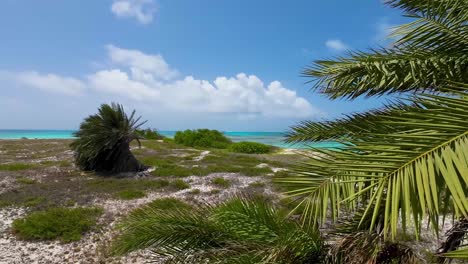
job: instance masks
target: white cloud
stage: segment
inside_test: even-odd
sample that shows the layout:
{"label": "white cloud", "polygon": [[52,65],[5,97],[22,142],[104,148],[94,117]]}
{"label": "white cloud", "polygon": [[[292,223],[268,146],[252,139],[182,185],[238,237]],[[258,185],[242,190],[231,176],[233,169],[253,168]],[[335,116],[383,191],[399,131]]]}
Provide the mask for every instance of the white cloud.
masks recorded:
{"label": "white cloud", "polygon": [[50,74],[44,75],[34,72],[17,73],[13,75],[17,81],[42,90],[72,94],[78,94],[86,91],[94,97],[101,94],[121,102],[133,102],[143,108],[150,106],[166,113],[209,114],[223,114],[234,115],[241,119],[248,120],[263,117],[302,118],[321,115],[306,99],[298,96],[296,92],[283,86],[278,80],[265,84],[258,76],[241,73],[231,77],[220,76],[211,81],[186,76],[182,78],[176,78],[175,71],[164,60],[160,55],[146,54],[137,50],[128,50],[110,45],[107,46],[109,58],[113,64],[112,68],[102,69],[89,75],[83,80]]}
{"label": "white cloud", "polygon": [[111,7],[111,11],[118,17],[127,18],[134,18],[138,21],[143,24],[147,24],[152,22],[154,13],[156,12],[155,4],[153,0],[114,0],[114,1]]}
{"label": "white cloud", "polygon": [[1,77],[15,82],[21,85],[39,89],[45,91],[49,92],[75,96],[83,94],[86,88],[86,84],[82,81],[78,79],[69,77],[65,77],[54,74],[41,74],[35,71],[28,71],[24,72],[15,73],[11,72],[4,72]]}
{"label": "white cloud", "polygon": [[343,51],[349,49],[349,47],[344,43],[341,40],[337,39],[326,40],[325,44],[328,48],[334,51]]}
{"label": "white cloud", "polygon": [[158,97],[159,93],[158,91],[147,86],[145,83],[132,80],[126,73],[118,69],[114,69],[112,70],[105,70],[97,72],[94,74],[89,76],[88,78],[90,86],[97,90],[105,93],[122,95],[129,98],[136,100],[153,100]]}
{"label": "white cloud", "polygon": [[168,80],[173,78],[177,76],[178,74],[177,70],[171,69],[164,59],[161,55],[149,55],[145,54],[140,51],[136,50],[124,49],[117,47],[113,45],[107,45],[108,56],[110,57],[111,61],[117,64],[122,66],[129,67],[136,76],[140,76],[142,78],[148,78],[148,74],[150,74],[154,77],[158,79]]}

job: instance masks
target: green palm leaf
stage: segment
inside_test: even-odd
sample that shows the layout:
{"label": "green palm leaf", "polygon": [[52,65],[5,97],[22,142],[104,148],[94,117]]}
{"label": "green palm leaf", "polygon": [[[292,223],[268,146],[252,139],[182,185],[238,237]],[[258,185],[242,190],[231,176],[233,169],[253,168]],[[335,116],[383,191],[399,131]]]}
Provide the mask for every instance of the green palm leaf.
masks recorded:
{"label": "green palm leaf", "polygon": [[122,254],[139,249],[148,248],[159,254],[171,256],[167,263],[238,263],[292,263],[313,263],[322,257],[323,246],[321,238],[317,230],[312,228],[303,228],[296,222],[287,218],[287,214],[274,207],[269,203],[259,198],[255,199],[240,197],[228,201],[215,206],[211,205],[203,205],[188,209],[184,208],[159,209],[148,206],[137,210],[130,214],[122,223],[120,227],[121,234],[114,243],[113,251],[117,254]]}
{"label": "green palm leaf", "polygon": [[333,60],[325,60],[317,61],[303,71],[304,76],[314,78],[314,88],[334,99],[342,97],[353,98],[365,95],[370,96],[415,91],[439,91],[439,87],[450,81],[468,83],[468,23],[468,0],[424,1],[394,1],[387,2],[393,6],[402,8],[414,21],[394,28],[392,35],[396,40],[392,47],[368,52],[352,52],[346,57],[339,57]]}
{"label": "green palm leaf", "polygon": [[[323,154],[297,167],[297,176],[278,179],[276,180],[289,188],[289,195],[303,197],[304,215],[305,221],[316,221],[323,222],[330,214],[334,220],[344,208],[354,209],[357,203],[365,206],[364,216],[371,216],[370,229],[374,229],[377,219],[383,211],[384,219],[383,228],[385,234],[396,235],[400,217],[405,225],[409,221],[414,222],[417,234],[423,218],[427,216],[436,230],[438,225],[438,215],[446,212],[448,208],[453,208],[456,216],[468,216],[468,115],[468,94],[461,89],[452,89],[452,96],[428,95],[419,95],[411,99],[410,104],[406,109],[391,108],[383,114],[374,115],[372,122],[376,127],[370,131],[360,131],[352,128],[358,127],[361,121],[360,117],[347,119],[347,127],[351,127],[348,133],[339,130],[337,134],[353,135],[358,131],[359,137],[347,136],[348,144],[343,150],[335,150],[319,151]],[[309,127],[307,133],[313,135],[322,131],[323,124],[318,123]]]}

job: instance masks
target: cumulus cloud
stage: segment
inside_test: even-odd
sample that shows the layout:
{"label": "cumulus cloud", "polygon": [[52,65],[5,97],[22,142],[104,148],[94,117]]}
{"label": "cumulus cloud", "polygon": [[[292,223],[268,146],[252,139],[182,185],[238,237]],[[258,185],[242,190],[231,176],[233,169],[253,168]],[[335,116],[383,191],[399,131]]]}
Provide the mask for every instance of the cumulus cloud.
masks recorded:
{"label": "cumulus cloud", "polygon": [[108,53],[108,55],[112,62],[122,66],[129,67],[134,73],[142,78],[149,78],[149,74],[158,79],[168,80],[173,78],[177,76],[178,74],[177,70],[172,70],[161,55],[149,55],[145,54],[138,50],[124,49],[117,47],[113,45],[108,45],[106,46]]}
{"label": "cumulus cloud", "polygon": [[155,4],[153,0],[114,0],[114,1],[111,7],[111,11],[118,17],[125,18],[135,18],[139,22],[143,24],[147,24],[152,22],[154,14],[156,11]]}
{"label": "cumulus cloud", "polygon": [[171,68],[161,55],[146,54],[137,50],[131,50],[109,45],[107,50],[112,66],[90,74],[83,80],[50,74],[42,75],[36,72],[18,73],[14,75],[18,81],[42,90],[72,94],[78,94],[85,91],[89,93],[109,95],[115,100],[128,102],[132,101],[142,107],[149,106],[157,106],[158,110],[170,113],[206,113],[235,115],[242,119],[252,119],[260,117],[303,118],[322,114],[305,99],[301,97],[293,90],[287,88],[279,81],[264,83],[258,76],[241,73],[231,77],[221,76],[211,81],[196,78],[192,76],[178,77],[177,70]]}
{"label": "cumulus cloud", "polygon": [[349,49],[349,48],[345,43],[338,39],[330,39],[332,40],[327,40],[325,43],[326,47],[334,51],[343,51]]}
{"label": "cumulus cloud", "polygon": [[145,83],[133,80],[129,77],[127,73],[117,69],[111,70],[103,70],[89,76],[88,78],[90,86],[97,90],[105,93],[121,95],[135,100],[153,100],[158,97],[159,93],[158,91],[147,86]]}
{"label": "cumulus cloud", "polygon": [[2,79],[15,82],[21,85],[39,89],[44,91],[74,96],[83,94],[86,88],[86,84],[82,81],[78,79],[69,77],[64,77],[59,75],[53,74],[41,74],[35,71],[27,71],[25,72],[20,72],[16,73],[12,72],[5,72],[1,75]]}

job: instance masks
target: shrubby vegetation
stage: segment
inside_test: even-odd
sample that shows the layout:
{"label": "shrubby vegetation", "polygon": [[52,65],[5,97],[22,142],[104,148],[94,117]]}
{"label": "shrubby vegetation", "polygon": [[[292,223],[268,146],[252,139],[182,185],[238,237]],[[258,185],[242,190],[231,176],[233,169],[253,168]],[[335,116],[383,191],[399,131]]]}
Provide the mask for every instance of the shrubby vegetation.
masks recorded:
{"label": "shrubby vegetation", "polygon": [[112,103],[111,105],[105,104],[101,105],[97,114],[91,115],[82,122],[79,131],[73,134],[78,138],[71,144],[71,148],[75,151],[75,161],[77,166],[83,170],[107,173],[132,172],[137,172],[146,169],[133,155],[130,150],[130,143],[134,140],[139,140],[140,136],[137,132],[138,128],[146,122],[140,122],[140,117],[135,118],[135,110],[129,117],[125,112],[122,105]]}
{"label": "shrubby vegetation", "polygon": [[193,207],[188,205],[182,206],[177,202],[171,207],[165,207],[161,209],[151,205],[137,210],[130,214],[123,222],[121,233],[113,245],[113,253],[121,254],[148,247],[158,253],[172,256],[171,263],[282,263],[286,264],[319,263],[323,256],[324,248],[323,242],[317,230],[310,228],[303,228],[296,222],[287,218],[287,213],[277,209],[262,199],[237,198],[215,206],[207,205]]}
{"label": "shrubby vegetation", "polygon": [[14,220],[12,227],[14,232],[21,238],[27,240],[46,240],[59,239],[64,243],[80,240],[83,233],[87,232],[96,225],[97,218],[101,215],[102,211],[101,209],[93,208],[75,208],[71,209],[67,208],[52,208],[45,211],[40,211],[34,212],[23,218]]}
{"label": "shrubby vegetation", "polygon": [[174,138],[174,142],[180,144],[187,146],[193,147],[214,148],[223,149],[227,149],[232,152],[248,154],[263,154],[270,153],[275,147],[267,145],[261,143],[253,142],[242,142],[234,143],[221,132],[216,130],[202,129],[192,130],[179,131],[175,134]]}
{"label": "shrubby vegetation", "polygon": [[163,140],[165,137],[161,134],[155,129],[152,129],[148,128],[146,129],[140,130],[136,130],[136,133],[144,139],[151,140]]}
{"label": "shrubby vegetation", "polygon": [[221,149],[226,148],[233,142],[224,135],[220,132],[216,130],[202,129],[195,130],[188,130],[175,132],[174,141],[179,144],[192,147],[217,148]]}
{"label": "shrubby vegetation", "polygon": [[35,164],[17,163],[10,163],[6,164],[0,164],[0,170],[5,171],[18,171],[32,169],[36,168],[38,166]]}
{"label": "shrubby vegetation", "polygon": [[267,145],[260,143],[254,142],[250,142],[244,141],[246,142],[239,142],[231,144],[228,149],[233,152],[239,153],[254,154],[264,154],[269,153],[273,150],[273,146]]}
{"label": "shrubby vegetation", "polygon": [[131,200],[145,197],[145,192],[140,190],[128,189],[130,190],[125,190],[118,193],[117,192],[117,196],[119,199],[126,200]]}

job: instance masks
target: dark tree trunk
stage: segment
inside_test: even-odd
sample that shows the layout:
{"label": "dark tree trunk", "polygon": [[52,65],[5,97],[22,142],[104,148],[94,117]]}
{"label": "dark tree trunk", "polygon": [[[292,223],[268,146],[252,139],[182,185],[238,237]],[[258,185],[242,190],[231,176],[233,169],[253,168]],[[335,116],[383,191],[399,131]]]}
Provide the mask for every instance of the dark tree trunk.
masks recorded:
{"label": "dark tree trunk", "polygon": [[[447,236],[446,240],[442,243],[441,247],[438,249],[437,253],[440,254],[448,253],[448,252],[456,250],[460,247],[465,237],[468,233],[468,218],[461,218],[460,220],[456,222],[452,228],[447,232],[446,236]],[[444,263],[445,259],[447,258],[440,257],[439,259],[439,263]]]}

